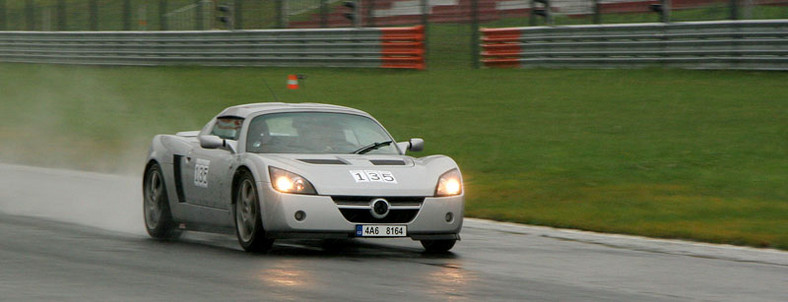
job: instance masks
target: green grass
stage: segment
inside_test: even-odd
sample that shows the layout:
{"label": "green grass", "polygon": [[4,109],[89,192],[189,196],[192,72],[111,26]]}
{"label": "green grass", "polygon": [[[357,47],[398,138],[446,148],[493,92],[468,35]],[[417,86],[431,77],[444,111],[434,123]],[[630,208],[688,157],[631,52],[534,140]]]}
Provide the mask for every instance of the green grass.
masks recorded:
{"label": "green grass", "polygon": [[[788,249],[788,102],[788,73],[770,72],[666,70],[474,70],[467,68],[435,68],[424,72],[408,71],[339,69],[158,67],[154,68],[81,67],[13,64],[0,64],[0,160],[38,165],[139,174],[152,135],[198,129],[223,107],[237,104],[274,100],[262,80],[266,81],[284,102],[312,101],[346,105],[366,110],[383,122],[396,138],[424,137],[427,142],[425,154],[444,153],[458,160],[466,179],[467,216],[580,229]],[[286,74],[303,72],[308,78],[296,92],[285,89]]]}

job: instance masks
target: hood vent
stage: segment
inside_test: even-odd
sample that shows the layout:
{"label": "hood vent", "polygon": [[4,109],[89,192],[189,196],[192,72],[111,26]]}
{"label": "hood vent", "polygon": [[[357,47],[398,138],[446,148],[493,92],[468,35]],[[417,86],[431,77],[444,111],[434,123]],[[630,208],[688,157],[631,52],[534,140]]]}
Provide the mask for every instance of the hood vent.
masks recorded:
{"label": "hood vent", "polygon": [[370,162],[374,165],[380,165],[399,166],[406,165],[406,163],[404,161],[400,160],[370,160]]}
{"label": "hood vent", "polygon": [[336,159],[299,159],[299,161],[312,164],[329,165],[346,165],[347,163],[343,161]]}

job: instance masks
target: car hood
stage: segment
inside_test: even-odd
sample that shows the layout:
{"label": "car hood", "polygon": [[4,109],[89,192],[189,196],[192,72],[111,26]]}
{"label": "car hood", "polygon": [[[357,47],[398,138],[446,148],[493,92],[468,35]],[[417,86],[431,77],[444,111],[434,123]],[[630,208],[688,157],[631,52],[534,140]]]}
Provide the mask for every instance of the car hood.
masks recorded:
{"label": "car hood", "polygon": [[433,196],[437,185],[438,179],[442,174],[458,166],[449,156],[437,155],[420,158],[400,155],[358,155],[352,154],[342,155],[288,154],[256,154],[264,161],[265,165],[287,170],[300,175],[310,181],[320,195],[347,196]]}

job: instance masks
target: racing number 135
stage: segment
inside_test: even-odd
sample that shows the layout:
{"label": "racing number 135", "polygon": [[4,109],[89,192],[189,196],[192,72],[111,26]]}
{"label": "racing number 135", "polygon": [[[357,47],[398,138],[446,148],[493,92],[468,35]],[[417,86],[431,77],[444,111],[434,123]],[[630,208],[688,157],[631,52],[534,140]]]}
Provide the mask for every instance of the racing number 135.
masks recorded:
{"label": "racing number 135", "polygon": [[197,159],[195,166],[194,175],[194,182],[195,186],[206,188],[208,187],[208,176],[210,161],[202,159]]}
{"label": "racing number 135", "polygon": [[388,171],[366,170],[351,170],[350,172],[356,182],[376,182],[393,183],[397,183],[396,179],[392,172]]}

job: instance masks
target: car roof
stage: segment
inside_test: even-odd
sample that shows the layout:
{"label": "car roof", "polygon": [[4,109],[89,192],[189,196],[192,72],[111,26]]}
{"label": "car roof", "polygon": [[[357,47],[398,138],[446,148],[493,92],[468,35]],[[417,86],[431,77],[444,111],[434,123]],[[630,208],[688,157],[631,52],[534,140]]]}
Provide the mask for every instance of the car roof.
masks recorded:
{"label": "car roof", "polygon": [[225,109],[217,116],[220,117],[231,116],[245,118],[265,112],[307,112],[311,111],[324,112],[336,112],[358,114],[369,116],[369,114],[360,110],[348,107],[336,105],[316,103],[294,103],[272,102],[268,102],[264,103],[255,103],[232,106]]}

